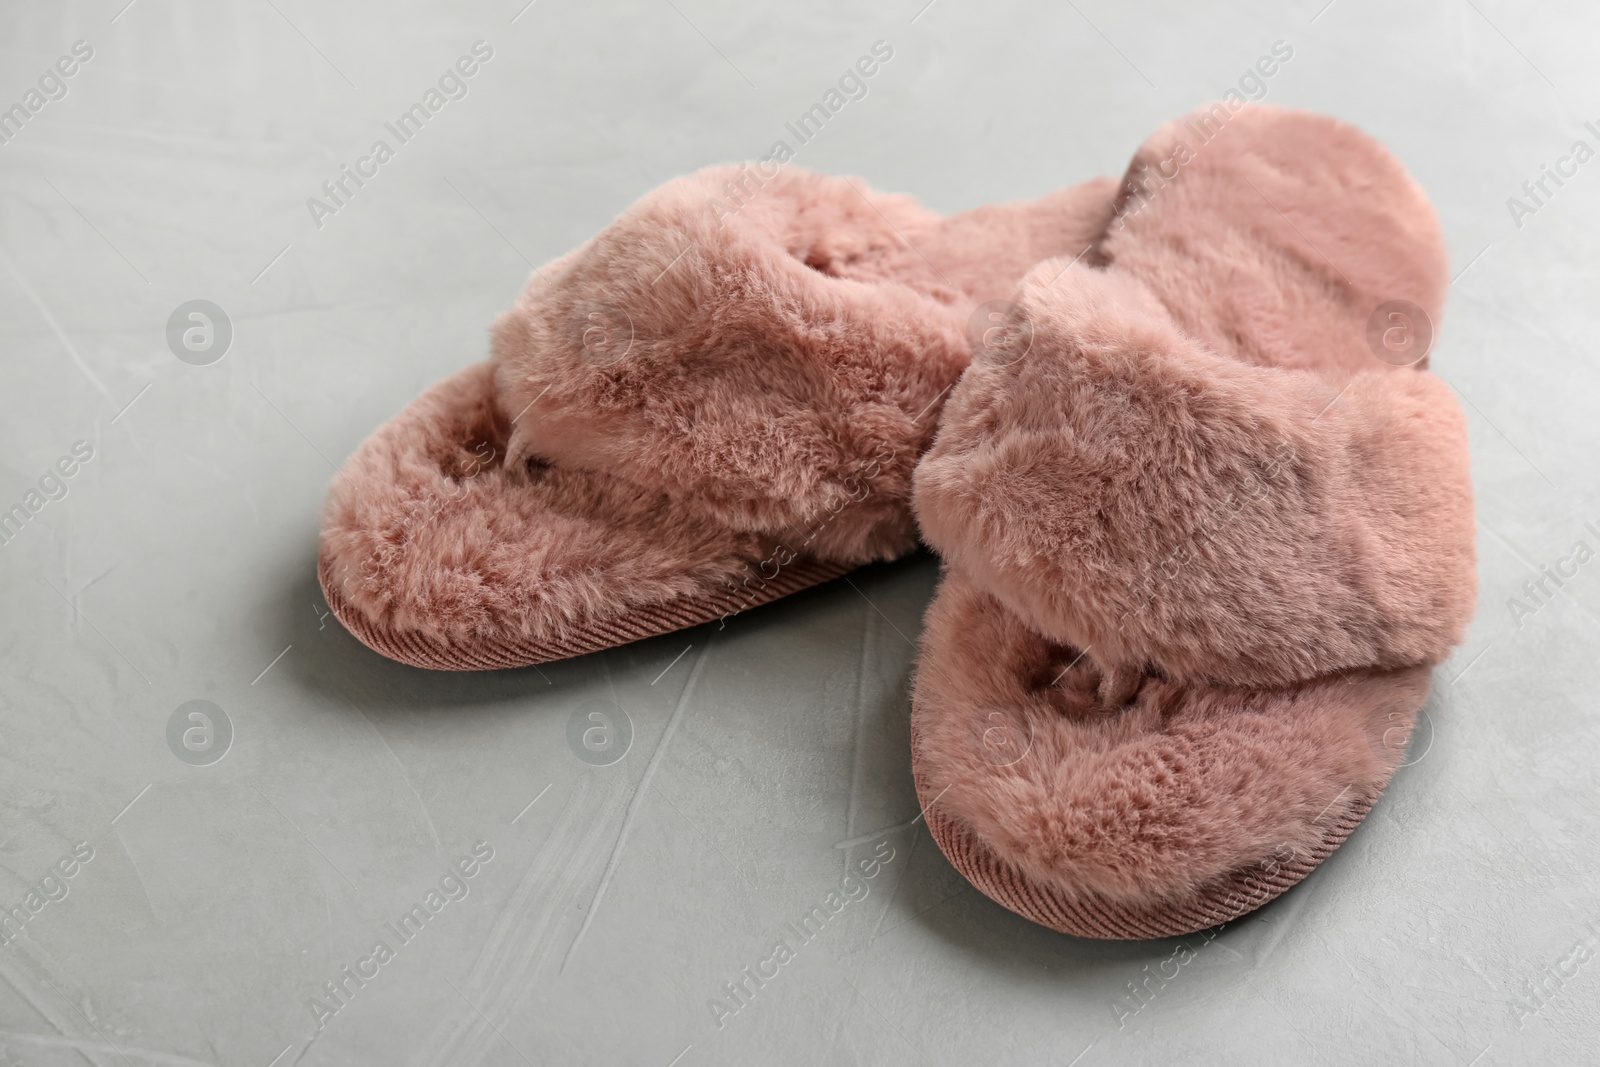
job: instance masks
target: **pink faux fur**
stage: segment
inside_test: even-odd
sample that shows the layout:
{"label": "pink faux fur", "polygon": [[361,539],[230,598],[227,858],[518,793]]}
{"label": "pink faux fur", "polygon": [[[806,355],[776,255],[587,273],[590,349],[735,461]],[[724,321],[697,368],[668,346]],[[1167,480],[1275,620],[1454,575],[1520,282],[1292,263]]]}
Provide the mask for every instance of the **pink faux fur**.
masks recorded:
{"label": "pink faux fur", "polygon": [[1427,669],[1362,670],[1273,689],[1186,686],[1146,673],[1128,700],[1104,700],[1106,674],[1092,659],[1042,637],[958,570],[951,570],[928,614],[917,681],[918,750],[931,799],[1024,876],[1074,894],[1142,908],[1185,900],[1219,877],[1266,860],[1307,854],[1344,811],[1372,801],[1402,758],[1416,711],[1429,691]]}
{"label": "pink faux fur", "polygon": [[[324,526],[322,570],[330,601],[364,641],[373,633],[465,647],[475,642],[566,642],[634,615],[721,596],[801,560],[850,565],[901,555],[916,544],[909,504],[911,471],[932,438],[943,398],[969,360],[965,326],[976,303],[1004,295],[1038,259],[1082,250],[1109,215],[1113,184],[1101,179],[1025,203],[998,205],[944,219],[906,197],[874,193],[861,182],[789,169],[765,177],[746,168],[716,167],[676,180],[647,195],[587,244],[536,271],[521,298],[495,325],[492,359],[437,384],[365,442],[334,480]],[[400,659],[405,641],[370,641]],[[438,667],[448,650],[415,661]]]}
{"label": "pink faux fur", "polygon": [[[1437,324],[1448,279],[1442,239],[1428,200],[1395,160],[1368,136],[1331,118],[1254,105],[1234,114],[1221,105],[1161,129],[1134,157],[1116,215],[1083,263],[1042,263],[1022,282],[1012,314],[1033,343],[1025,356],[974,361],[947,403],[938,439],[916,472],[915,514],[952,569],[931,611],[916,686],[919,775],[961,826],[1022,875],[1064,893],[1146,908],[1185,899],[1284,847],[1304,853],[1349,811],[1371,803],[1398,762],[1434,665],[1461,639],[1475,599],[1472,508],[1464,421],[1449,387],[1421,368],[1390,366],[1366,346],[1366,320],[1386,301],[1412,301]],[[984,723],[996,714],[1033,740],[1027,756],[1004,766],[983,748]]]}

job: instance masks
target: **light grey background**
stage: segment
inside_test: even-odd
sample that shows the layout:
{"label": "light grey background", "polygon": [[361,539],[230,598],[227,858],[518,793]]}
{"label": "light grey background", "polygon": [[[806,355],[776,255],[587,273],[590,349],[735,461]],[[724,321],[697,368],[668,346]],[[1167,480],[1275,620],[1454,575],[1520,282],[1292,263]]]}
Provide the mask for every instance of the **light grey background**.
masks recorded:
{"label": "light grey background", "polygon": [[[1516,619],[1507,601],[1581,539],[1600,551],[1595,348],[1600,161],[1589,162],[1529,216],[1514,220],[1506,201],[1600,120],[1600,12],[1583,3],[1439,2],[1021,4],[944,0],[861,5],[654,0],[603,7],[569,0],[381,3],[7,0],[0,15],[0,107],[10,106],[78,39],[95,54],[0,153],[0,509],[17,504],[80,439],[95,455],[0,553],[0,907],[13,908],[80,841],[95,853],[0,955],[0,1065],[539,1064],[1494,1064],[1594,1062],[1600,1029],[1600,935],[1595,826],[1600,562],[1589,563],[1534,615]],[[1482,605],[1468,641],[1441,671],[1408,766],[1356,836],[1299,889],[1210,939],[1107,945],[1051,934],[968,890],[912,819],[907,687],[921,615],[938,577],[929,557],[871,569],[730,621],[535,670],[461,676],[420,672],[379,659],[328,617],[313,574],[319,509],[333,466],[422,387],[485,354],[486,328],[535,265],[577,245],[648,188],[704,163],[758,158],[879,39],[894,57],[793,162],[857,176],[949,212],[1115,172],[1155,125],[1227,90],[1280,39],[1294,54],[1267,82],[1267,99],[1350,118],[1386,141],[1433,194],[1459,271],[1433,360],[1469,413],[1477,493]],[[494,58],[334,216],[315,226],[305,203],[480,38]],[[894,857],[854,903],[719,1029],[709,1004],[881,840]],[[495,858],[319,1030],[310,1002],[480,840]],[[210,367],[180,362],[164,338],[174,308],[203,297],[231,316],[232,350]],[[568,716],[591,699],[624,708],[635,736],[620,762],[593,768],[567,747]],[[168,749],[168,718],[197,698],[221,706],[235,733],[221,761],[194,767]],[[1145,1004],[1127,983],[1173,971]]]}

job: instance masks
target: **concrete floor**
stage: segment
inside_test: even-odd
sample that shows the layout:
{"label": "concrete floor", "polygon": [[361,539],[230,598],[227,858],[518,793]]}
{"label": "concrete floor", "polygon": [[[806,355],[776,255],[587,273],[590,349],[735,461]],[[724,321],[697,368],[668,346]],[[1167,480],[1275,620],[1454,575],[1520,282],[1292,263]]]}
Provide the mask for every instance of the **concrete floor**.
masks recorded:
{"label": "concrete floor", "polygon": [[[1600,563],[1585,564],[1547,601],[1527,598],[1522,583],[1600,536],[1596,267],[1600,161],[1531,198],[1521,190],[1583,141],[1600,149],[1600,12],[1591,5],[1470,2],[1145,3],[857,5],[656,0],[599,7],[560,0],[317,4],[304,0],[96,0],[0,8],[0,106],[39,104],[0,151],[0,510],[38,498],[39,513],[0,549],[0,907],[40,907],[0,956],[0,1065],[668,1064],[1528,1064],[1593,1062],[1600,1024],[1596,697],[1600,695]],[[1442,669],[1407,766],[1365,826],[1306,884],[1219,934],[1150,944],[1094,944],[1033,927],[965,887],[912,818],[906,691],[921,616],[938,576],[929,557],[873,568],[734,620],[539,669],[453,677],[411,670],[370,654],[328,616],[313,573],[318,516],[330,472],[371,430],[427,384],[484,355],[487,326],[536,265],[576,245],[647,189],[706,162],[758,158],[878,40],[894,54],[794,163],[850,173],[948,212],[1114,172],[1156,124],[1233,87],[1279,41],[1293,52],[1262,85],[1267,99],[1348,117],[1389,143],[1435,197],[1459,272],[1433,360],[1470,416],[1480,528],[1481,607],[1468,641]],[[734,1014],[712,1002],[875,847],[886,860],[868,890]],[[472,78],[336,212],[306,206],[480,40]],[[568,744],[570,722],[598,707],[632,732],[620,759],[583,761]],[[443,906],[407,938],[391,927],[432,891]],[[181,344],[193,300],[212,301],[213,334]]]}

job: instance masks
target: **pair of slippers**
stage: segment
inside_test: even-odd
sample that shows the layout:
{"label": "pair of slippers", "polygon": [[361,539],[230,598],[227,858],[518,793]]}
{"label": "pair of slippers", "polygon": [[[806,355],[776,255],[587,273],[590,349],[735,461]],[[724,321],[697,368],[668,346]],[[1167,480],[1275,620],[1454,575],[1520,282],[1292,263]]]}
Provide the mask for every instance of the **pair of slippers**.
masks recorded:
{"label": "pair of slippers", "polygon": [[318,565],[328,605],[357,638],[392,659],[439,670],[513,667],[560,659],[728,616],[928,542],[946,563],[928,616],[913,690],[913,773],[930,832],[955,867],[987,895],[1031,920],[1081,937],[1150,938],[1194,932],[1249,912],[1301,880],[1353,832],[1400,763],[1434,666],[1461,640],[1476,599],[1472,507],[1464,420],[1448,386],[1425,370],[1448,281],[1443,237],[1425,194],[1381,145],[1344,122],[1276,107],[1220,105],[1164,127],[1141,146],[1123,182],[1099,179],[1040,198],[941,217],[904,198],[817,173],[711,168],[661,186],[582,247],[540,269],[494,330],[492,358],[436,384],[359,447],[333,482]]}

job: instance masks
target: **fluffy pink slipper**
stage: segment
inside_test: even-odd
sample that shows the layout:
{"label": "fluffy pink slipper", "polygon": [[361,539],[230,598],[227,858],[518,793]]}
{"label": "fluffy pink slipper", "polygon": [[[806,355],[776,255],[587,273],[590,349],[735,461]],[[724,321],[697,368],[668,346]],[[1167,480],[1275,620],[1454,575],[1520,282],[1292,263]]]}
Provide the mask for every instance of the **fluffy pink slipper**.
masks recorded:
{"label": "fluffy pink slipper", "polygon": [[1462,637],[1476,599],[1473,524],[1465,422],[1448,386],[1422,368],[1447,287],[1446,253],[1435,216],[1421,189],[1379,144],[1341,121],[1277,108],[1220,106],[1162,128],[1137,152],[1112,219],[1084,263],[1043,263],[1022,282],[1003,343],[974,361],[947,403],[937,441],[915,472],[915,514],[949,569],[929,614],[914,692],[914,772],[929,827],[953,865],[989,896],[1033,921],[1080,936],[1141,939],[1193,932],[1253,910],[1303,878],[1352,832],[1400,762],[1431,673]]}
{"label": "fluffy pink slipper", "polygon": [[994,205],[944,219],[907,197],[874,193],[858,182],[801,171],[717,167],[673,181],[646,196],[588,243],[535,272],[523,295],[495,326],[492,358],[434,385],[363,444],[334,479],[324,522],[318,571],[329,606],[350,631],[375,651],[410,664],[444,670],[512,667],[562,658],[713,620],[915,547],[909,500],[913,467],[932,439],[942,401],[971,357],[966,328],[975,303],[1007,294],[1036,261],[1083,250],[1109,217],[1115,184],[1104,178],[1024,203]]}

